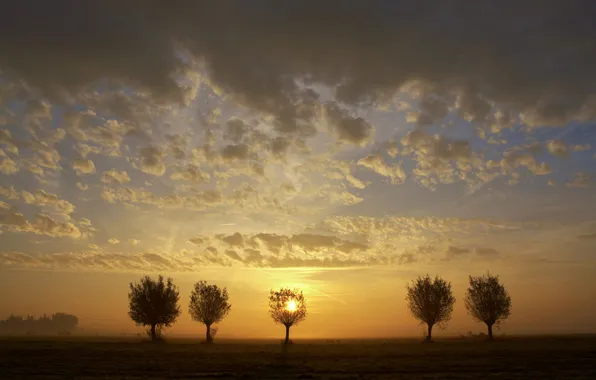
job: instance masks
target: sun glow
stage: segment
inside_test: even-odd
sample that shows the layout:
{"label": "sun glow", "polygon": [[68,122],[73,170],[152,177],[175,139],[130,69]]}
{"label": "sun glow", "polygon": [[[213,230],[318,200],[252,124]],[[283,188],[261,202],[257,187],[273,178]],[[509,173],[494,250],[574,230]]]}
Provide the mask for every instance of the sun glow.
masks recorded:
{"label": "sun glow", "polygon": [[296,311],[297,307],[295,300],[291,300],[287,303],[286,308],[287,310],[292,312],[295,311]]}

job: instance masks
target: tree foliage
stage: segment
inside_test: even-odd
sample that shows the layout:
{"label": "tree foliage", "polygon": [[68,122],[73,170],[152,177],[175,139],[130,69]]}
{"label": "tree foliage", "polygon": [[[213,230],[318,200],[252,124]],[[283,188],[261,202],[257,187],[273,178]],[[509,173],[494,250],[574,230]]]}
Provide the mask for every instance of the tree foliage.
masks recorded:
{"label": "tree foliage", "polygon": [[289,330],[291,326],[296,325],[305,320],[307,315],[306,301],[302,291],[298,289],[282,288],[278,290],[271,290],[269,298],[270,315],[275,322],[284,325],[286,328],[285,344],[289,344]]}
{"label": "tree foliage", "polygon": [[438,276],[433,279],[428,275],[419,277],[406,286],[407,290],[406,300],[411,314],[417,319],[428,326],[427,340],[431,340],[432,334],[432,328],[435,324],[444,325],[450,320],[455,301],[451,288],[451,284]]}
{"label": "tree foliage", "polygon": [[26,317],[11,315],[5,320],[0,320],[0,334],[11,335],[51,335],[55,334],[62,335],[68,335],[75,331],[80,320],[74,315],[63,313],[56,313],[50,316],[44,315],[38,318],[31,316]]}
{"label": "tree foliage", "polygon": [[226,288],[221,289],[216,285],[209,285],[204,281],[200,281],[195,284],[190,297],[189,312],[193,320],[200,322],[206,325],[206,336],[207,342],[212,342],[216,331],[211,332],[211,326],[215,323],[219,323],[229,312],[231,308],[228,293]]}
{"label": "tree foliage", "polygon": [[[270,314],[274,322],[288,326],[296,325],[304,320],[307,316],[307,312],[305,298],[302,291],[298,289],[281,288],[277,291],[271,289],[269,299]],[[291,301],[293,301],[295,305],[295,310],[290,310],[288,307]]]}
{"label": "tree foliage", "polygon": [[148,326],[148,333],[154,341],[157,339],[163,327],[168,327],[172,325],[180,314],[180,309],[178,304],[179,298],[179,291],[170,277],[164,283],[164,278],[160,275],[156,281],[147,276],[143,277],[139,283],[130,283],[129,302],[129,315],[134,322],[140,325]]}
{"label": "tree foliage", "polygon": [[506,289],[500,282],[498,276],[494,276],[489,273],[478,277],[469,276],[469,287],[466,292],[465,302],[465,306],[468,312],[474,319],[487,325],[489,338],[492,339],[492,326],[501,324],[499,323],[508,318],[511,313],[511,299]]}

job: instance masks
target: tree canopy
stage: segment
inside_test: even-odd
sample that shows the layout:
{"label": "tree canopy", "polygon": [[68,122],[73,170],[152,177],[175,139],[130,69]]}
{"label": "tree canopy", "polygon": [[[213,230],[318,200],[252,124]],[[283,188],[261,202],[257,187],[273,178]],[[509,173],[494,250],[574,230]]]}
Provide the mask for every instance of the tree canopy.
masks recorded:
{"label": "tree canopy", "polygon": [[129,302],[130,311],[129,315],[134,322],[140,325],[148,326],[148,333],[153,340],[157,339],[163,327],[169,327],[174,323],[180,314],[180,309],[178,304],[179,298],[179,291],[170,277],[164,283],[164,278],[160,275],[156,281],[147,276],[143,277],[139,283],[130,283]]}
{"label": "tree canopy", "polygon": [[289,343],[289,330],[291,326],[296,325],[305,320],[307,315],[307,311],[305,298],[303,292],[299,289],[282,288],[278,290],[271,290],[269,298],[270,315],[275,322],[284,325],[286,328],[285,344]]}
{"label": "tree canopy", "polygon": [[427,339],[430,341],[432,337],[432,328],[435,324],[444,325],[450,320],[456,298],[452,295],[451,284],[438,276],[433,279],[428,275],[419,277],[406,286],[407,290],[406,300],[411,314],[417,319],[428,326]]}
{"label": "tree canopy", "polygon": [[13,335],[51,335],[55,334],[62,335],[68,335],[75,331],[80,320],[74,315],[63,313],[55,313],[50,316],[44,315],[38,318],[31,316],[26,317],[11,315],[5,320],[0,320],[0,334]]}
{"label": "tree canopy", "polygon": [[213,334],[211,334],[211,325],[218,323],[230,312],[231,306],[229,299],[228,293],[226,288],[221,289],[216,285],[209,285],[204,281],[200,281],[195,284],[190,297],[189,308],[189,312],[193,320],[200,322],[206,325],[206,338],[207,342],[212,342],[213,338]]}
{"label": "tree canopy", "polygon": [[498,276],[494,276],[489,273],[482,276],[469,276],[469,287],[466,292],[465,302],[465,306],[468,312],[474,319],[487,325],[489,339],[493,339],[492,332],[493,325],[499,325],[501,321],[507,319],[511,313],[511,299],[506,289],[500,282]]}

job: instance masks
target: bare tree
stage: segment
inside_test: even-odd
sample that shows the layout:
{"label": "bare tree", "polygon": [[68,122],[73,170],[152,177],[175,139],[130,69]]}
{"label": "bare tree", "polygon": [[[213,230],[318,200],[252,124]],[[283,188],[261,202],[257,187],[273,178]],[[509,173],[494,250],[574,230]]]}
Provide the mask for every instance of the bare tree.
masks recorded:
{"label": "bare tree", "polygon": [[178,289],[173,283],[171,277],[164,283],[164,278],[160,275],[157,281],[153,280],[148,276],[143,277],[140,282],[135,284],[130,283],[130,291],[128,295],[130,308],[129,315],[133,321],[139,325],[148,326],[147,333],[154,342],[160,337],[162,328],[171,326],[180,314],[180,309],[178,305],[179,297],[179,293]]}
{"label": "bare tree", "polygon": [[274,322],[284,325],[286,329],[284,344],[289,344],[289,331],[291,326],[296,325],[306,319],[307,313],[305,298],[302,291],[298,289],[281,288],[277,291],[271,289],[269,299],[270,314]]}
{"label": "bare tree", "polygon": [[406,298],[410,312],[417,319],[423,323],[426,323],[428,327],[426,341],[432,341],[432,329],[435,324],[444,325],[450,320],[455,300],[451,288],[451,284],[438,276],[433,280],[428,274],[423,277],[419,277],[406,286],[407,290],[407,294]]}
{"label": "bare tree", "polygon": [[231,306],[228,301],[229,297],[226,288],[221,289],[216,285],[209,285],[204,281],[200,281],[195,284],[190,297],[189,312],[193,320],[203,323],[206,327],[206,343],[212,343],[217,330],[211,331],[211,327],[214,323],[218,323],[229,313]]}
{"label": "bare tree", "polygon": [[493,340],[493,325],[499,326],[500,322],[508,318],[511,313],[511,299],[507,291],[504,286],[500,284],[498,276],[494,276],[488,273],[486,275],[474,277],[470,275],[469,279],[470,285],[466,292],[465,305],[468,312],[474,319],[487,325],[489,340]]}

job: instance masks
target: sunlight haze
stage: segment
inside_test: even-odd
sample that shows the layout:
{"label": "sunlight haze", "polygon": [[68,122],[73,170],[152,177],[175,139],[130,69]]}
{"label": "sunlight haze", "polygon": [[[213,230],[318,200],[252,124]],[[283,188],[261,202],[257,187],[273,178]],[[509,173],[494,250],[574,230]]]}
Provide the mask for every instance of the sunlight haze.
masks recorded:
{"label": "sunlight haze", "polygon": [[452,319],[436,336],[455,336],[486,331],[466,313],[463,302],[469,275],[497,274],[512,298],[512,314],[494,334],[596,333],[596,51],[593,12],[572,13],[562,2],[546,1],[550,6],[513,5],[506,9],[483,2],[439,2],[431,9],[414,2],[349,2],[338,11],[336,1],[240,2],[175,0],[171,2],[111,2],[107,5],[42,4],[33,14],[26,6],[14,5],[16,17],[0,16],[0,317],[69,313],[79,317],[78,333],[93,335],[144,334],[128,315],[128,286],[145,275],[171,277],[180,290],[181,315],[164,336],[204,337],[204,327],[191,319],[187,308],[193,284],[201,280],[227,288],[232,311],[218,326],[217,338],[283,338],[283,326],[274,324],[267,310],[270,289],[299,288],[304,292],[309,317],[292,329],[292,338],[422,337],[425,329],[408,313],[405,284],[426,273],[450,281],[456,301]]}

